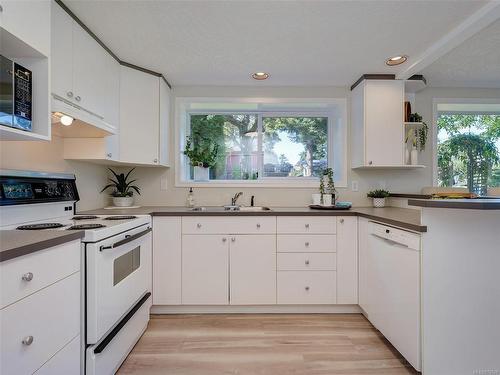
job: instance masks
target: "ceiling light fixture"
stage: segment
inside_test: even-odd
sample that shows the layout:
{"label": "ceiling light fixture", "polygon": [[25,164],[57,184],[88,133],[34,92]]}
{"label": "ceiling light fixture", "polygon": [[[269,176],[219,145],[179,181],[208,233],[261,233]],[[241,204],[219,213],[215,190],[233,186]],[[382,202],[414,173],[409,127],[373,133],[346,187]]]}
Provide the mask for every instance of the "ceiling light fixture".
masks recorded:
{"label": "ceiling light fixture", "polygon": [[73,123],[74,119],[75,118],[66,115],[62,115],[60,118],[60,120],[61,124],[65,126],[69,126]]}
{"label": "ceiling light fixture", "polygon": [[386,65],[393,66],[399,65],[407,61],[408,57],[409,56],[403,55],[399,55],[397,56],[391,57],[386,60]]}
{"label": "ceiling light fixture", "polygon": [[256,80],[264,80],[268,79],[270,75],[268,73],[264,72],[257,72],[252,74],[252,78]]}

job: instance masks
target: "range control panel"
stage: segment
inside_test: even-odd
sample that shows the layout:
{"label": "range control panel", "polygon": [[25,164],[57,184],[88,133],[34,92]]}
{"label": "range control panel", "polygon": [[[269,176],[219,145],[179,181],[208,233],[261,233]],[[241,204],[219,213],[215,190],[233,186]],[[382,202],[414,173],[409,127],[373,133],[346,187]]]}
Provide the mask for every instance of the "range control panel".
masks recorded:
{"label": "range control panel", "polygon": [[0,178],[0,205],[11,205],[37,203],[42,203],[66,201],[77,201],[79,199],[74,176],[72,179],[62,178],[38,177],[10,176],[3,175]]}

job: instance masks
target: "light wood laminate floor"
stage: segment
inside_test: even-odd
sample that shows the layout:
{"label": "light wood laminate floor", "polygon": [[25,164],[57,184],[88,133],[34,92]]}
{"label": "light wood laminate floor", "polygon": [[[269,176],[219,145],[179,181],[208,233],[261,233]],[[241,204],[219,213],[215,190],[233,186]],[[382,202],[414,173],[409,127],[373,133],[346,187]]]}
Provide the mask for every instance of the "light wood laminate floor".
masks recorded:
{"label": "light wood laminate floor", "polygon": [[131,374],[150,375],[155,374],[189,375],[218,375],[222,374],[255,375],[357,374],[418,374],[361,314],[309,314],[305,315],[265,314],[237,315],[153,315],[147,330],[123,364],[118,373],[122,375]]}

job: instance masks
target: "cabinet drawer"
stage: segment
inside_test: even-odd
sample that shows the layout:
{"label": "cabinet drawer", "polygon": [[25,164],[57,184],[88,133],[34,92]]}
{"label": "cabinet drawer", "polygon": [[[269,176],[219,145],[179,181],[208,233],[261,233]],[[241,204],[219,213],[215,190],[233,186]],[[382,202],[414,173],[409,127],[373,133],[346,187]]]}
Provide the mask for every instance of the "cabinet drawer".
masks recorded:
{"label": "cabinet drawer", "polygon": [[317,271],[330,270],[336,270],[336,253],[279,253],[277,259],[277,267],[279,271],[304,271],[313,270]]}
{"label": "cabinet drawer", "polygon": [[336,234],[336,221],[335,217],[318,217],[304,216],[290,217],[286,216],[284,217],[277,217],[277,232],[280,234],[296,234],[303,233],[326,234]]}
{"label": "cabinet drawer", "polygon": [[[80,270],[81,252],[80,241],[76,240],[44,250],[6,261],[0,263],[0,309],[27,296],[39,290]],[[31,282],[23,279],[24,274],[28,279],[31,272],[32,276]]]}
{"label": "cabinet drawer", "polygon": [[38,370],[34,373],[37,375],[50,375],[54,374],[75,375],[79,375],[81,362],[80,356],[81,346],[81,341],[80,336],[77,336]]}
{"label": "cabinet drawer", "polygon": [[[2,334],[2,340],[0,340],[0,353],[2,353],[2,359],[0,367],[0,374],[30,374],[39,368],[74,338],[79,335],[80,325],[80,271],[70,276],[50,286],[39,291],[20,301],[0,310],[0,330]],[[31,344],[23,344],[23,340],[31,336],[33,337]]]}
{"label": "cabinet drawer", "polygon": [[336,304],[336,275],[335,271],[278,271],[277,280],[277,304]]}
{"label": "cabinet drawer", "polygon": [[272,234],[276,233],[276,217],[233,217],[182,217],[182,228],[183,234]]}
{"label": "cabinet drawer", "polygon": [[277,251],[280,252],[336,252],[336,235],[277,235]]}

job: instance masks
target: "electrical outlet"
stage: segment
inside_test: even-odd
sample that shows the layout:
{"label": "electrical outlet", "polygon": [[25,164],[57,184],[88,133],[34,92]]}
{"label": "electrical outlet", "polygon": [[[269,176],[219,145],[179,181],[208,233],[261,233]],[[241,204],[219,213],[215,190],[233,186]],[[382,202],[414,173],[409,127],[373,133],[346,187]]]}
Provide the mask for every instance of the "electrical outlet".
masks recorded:
{"label": "electrical outlet", "polygon": [[358,181],[354,180],[351,182],[352,186],[352,190],[353,192],[357,192],[359,189]]}

